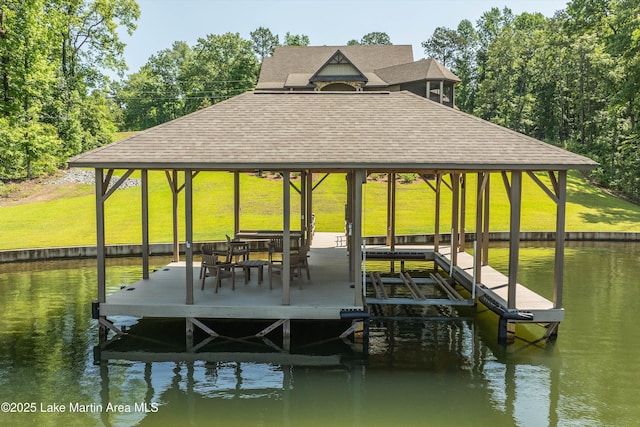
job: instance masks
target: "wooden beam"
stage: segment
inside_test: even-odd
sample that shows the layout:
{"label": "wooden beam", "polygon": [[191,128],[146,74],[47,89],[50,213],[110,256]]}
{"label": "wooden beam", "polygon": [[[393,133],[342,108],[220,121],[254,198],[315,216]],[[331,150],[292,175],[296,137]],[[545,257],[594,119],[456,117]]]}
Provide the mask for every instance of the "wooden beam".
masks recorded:
{"label": "wooden beam", "polygon": [[283,173],[283,253],[282,257],[283,263],[281,276],[282,274],[282,283],[283,287],[282,294],[282,305],[290,305],[290,254],[291,250],[290,233],[290,171],[286,169]]}
{"label": "wooden beam", "polygon": [[330,174],[331,173],[327,173],[313,186],[313,190],[315,190]]}
{"label": "wooden beam", "polygon": [[545,184],[532,172],[531,171],[527,171],[527,173],[532,180],[554,201],[554,203],[558,204],[558,198],[556,194],[547,188]]}
{"label": "wooden beam", "polygon": [[489,255],[489,237],[490,223],[489,219],[490,211],[490,182],[491,176],[490,172],[486,172],[486,184],[484,190],[484,211],[483,218],[484,222],[483,226],[482,249],[483,253],[482,258],[483,261],[482,266],[488,265]]}
{"label": "wooden beam", "polygon": [[97,253],[97,268],[98,302],[103,304],[106,300],[106,286],[105,249],[105,216],[103,192],[103,169],[95,169],[96,215],[96,231]]}
{"label": "wooden beam", "polygon": [[396,206],[395,208],[396,196],[396,173],[388,173],[387,204],[387,244],[391,249],[393,251],[395,247],[395,214]]}
{"label": "wooden beam", "polygon": [[509,180],[506,172],[504,171],[501,172],[501,173],[506,191],[509,201],[511,201],[511,185],[509,182]]}
{"label": "wooden beam", "polygon": [[142,213],[141,211],[142,221],[142,267],[143,279],[149,279],[149,203],[148,180],[148,170],[144,168],[141,172],[141,205]]}
{"label": "wooden beam", "polygon": [[261,338],[264,337],[277,328],[285,323],[287,319],[280,319],[270,325],[264,329],[259,332],[255,334],[255,337]]}
{"label": "wooden beam", "polygon": [[239,171],[234,171],[234,232],[233,236],[235,238],[240,230],[240,176]]}
{"label": "wooden beam", "polygon": [[441,202],[442,176],[439,172],[436,176],[436,182],[435,205],[434,232],[434,249],[436,252],[439,250],[440,234],[440,224]]}
{"label": "wooden beam", "polygon": [[466,173],[461,175],[460,214],[460,226],[459,239],[458,252],[464,252],[466,244],[466,181]]}
{"label": "wooden beam", "polygon": [[187,169],[185,172],[185,238],[186,278],[186,304],[194,304],[193,278],[193,205],[193,189],[192,184],[193,176],[191,170]]}
{"label": "wooden beam", "polygon": [[474,255],[474,266],[475,270],[474,272],[475,282],[473,286],[477,283],[481,283],[482,261],[483,250],[482,249],[482,242],[483,232],[482,234],[483,220],[484,186],[486,186],[486,177],[489,173],[477,173],[476,214],[476,231]]}
{"label": "wooden beam", "polygon": [[293,181],[290,181],[290,186],[300,195],[302,194],[302,190],[301,189],[297,187]]}
{"label": "wooden beam", "polygon": [[455,267],[457,264],[458,243],[459,223],[459,204],[460,198],[459,193],[460,179],[460,174],[456,173],[451,174],[452,188],[452,217],[451,222],[452,226],[451,243],[451,262]]}
{"label": "wooden beam", "polygon": [[554,189],[554,192],[557,196],[559,193],[558,181],[553,171],[549,171],[548,174],[551,181],[552,185]]}
{"label": "wooden beam", "polygon": [[564,258],[566,207],[567,193],[566,195],[567,177],[567,171],[558,171],[558,184],[557,182],[558,199],[556,217],[556,238],[555,249],[554,272],[554,291],[553,298],[554,308],[561,309],[563,304],[563,280]]}
{"label": "wooden beam", "polygon": [[307,234],[307,242],[310,246],[313,239],[314,225],[313,202],[313,172],[309,169],[307,177],[307,183],[306,200],[307,198],[306,206]]}
{"label": "wooden beam", "polygon": [[102,189],[100,193],[102,197],[104,197],[104,201],[106,198],[104,195],[108,192],[110,182],[112,178],[114,171],[113,169],[109,169],[105,178],[104,177],[104,182],[101,182],[102,185]]}
{"label": "wooden beam", "polygon": [[363,234],[362,225],[363,201],[363,185],[366,181],[366,172],[363,170],[356,170],[354,175],[353,208],[353,224],[352,228],[353,240],[352,252],[354,261],[355,291],[354,305],[359,306],[363,306],[363,284],[364,278],[362,272],[362,238]]}
{"label": "wooden beam", "polygon": [[169,171],[165,171],[166,176],[172,193],[172,225],[173,247],[173,261],[178,262],[180,257],[179,248],[178,223],[179,219],[178,210],[178,196],[179,190],[177,185],[178,181],[178,177],[177,170],[172,170],[170,175]]}
{"label": "wooden beam", "polygon": [[508,288],[508,293],[507,308],[511,310],[516,309],[516,287],[518,274],[519,254],[519,244],[521,209],[522,177],[522,171],[512,171],[510,199],[511,204],[510,209],[510,232],[509,255]]}
{"label": "wooden beam", "polygon": [[422,180],[435,192],[436,191],[436,187],[432,184],[425,174],[421,173],[419,175]]}
{"label": "wooden beam", "polygon": [[300,186],[300,219],[301,241],[301,245],[306,245],[307,241],[307,235],[306,231],[307,227],[306,214],[306,208],[307,198],[306,194],[307,188],[306,182],[307,178],[307,170],[302,170],[300,175],[301,179]]}
{"label": "wooden beam", "polygon": [[[119,178],[117,182],[109,189],[107,191],[105,188],[106,194],[105,192],[104,198],[105,200],[109,198],[126,180],[133,173],[133,169],[128,169],[123,176]],[[109,182],[105,180],[105,186],[108,187]],[[110,173],[114,172],[110,169]],[[110,176],[109,179],[110,181]]]}

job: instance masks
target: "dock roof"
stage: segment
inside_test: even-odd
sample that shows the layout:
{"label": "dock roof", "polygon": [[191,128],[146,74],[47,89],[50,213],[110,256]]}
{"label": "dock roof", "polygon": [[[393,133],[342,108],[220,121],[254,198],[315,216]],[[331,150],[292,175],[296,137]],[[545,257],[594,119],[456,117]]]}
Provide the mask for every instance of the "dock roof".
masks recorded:
{"label": "dock roof", "polygon": [[122,140],[74,157],[68,163],[74,167],[154,169],[234,170],[295,170],[308,169],[332,171],[352,169],[411,171],[448,170],[472,171],[511,170],[552,170],[591,169],[597,164],[589,159],[410,93],[402,92],[248,92]]}

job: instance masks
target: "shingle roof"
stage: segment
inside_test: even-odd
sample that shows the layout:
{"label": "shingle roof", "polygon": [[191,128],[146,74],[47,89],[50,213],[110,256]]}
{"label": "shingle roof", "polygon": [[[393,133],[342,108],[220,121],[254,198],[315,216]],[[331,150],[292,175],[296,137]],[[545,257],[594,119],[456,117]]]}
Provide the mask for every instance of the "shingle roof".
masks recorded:
{"label": "shingle roof", "polygon": [[433,59],[423,59],[418,61],[410,63],[397,65],[375,70],[376,74],[390,85],[394,84],[425,80],[442,80],[454,82],[460,82],[461,80],[449,70],[437,61]]}
{"label": "shingle roof", "polygon": [[597,164],[591,160],[407,92],[306,92],[258,93],[248,92],[120,141],[77,156],[68,163],[75,167],[224,170],[245,169],[307,169],[342,170],[349,168],[412,170],[545,170],[590,169]]}
{"label": "shingle roof", "polygon": [[371,73],[376,69],[413,62],[413,51],[410,45],[356,45],[352,46],[281,46],[276,48],[272,57],[264,58],[262,65],[258,82],[256,89],[284,89],[289,74],[307,75],[312,76],[319,70],[334,53],[339,50],[364,74]]}

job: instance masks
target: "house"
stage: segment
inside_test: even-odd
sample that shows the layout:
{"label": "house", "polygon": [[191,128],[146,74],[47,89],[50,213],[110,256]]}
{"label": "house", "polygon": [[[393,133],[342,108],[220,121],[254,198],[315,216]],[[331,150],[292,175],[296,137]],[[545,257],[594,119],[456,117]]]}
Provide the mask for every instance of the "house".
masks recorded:
{"label": "house", "polygon": [[256,90],[276,91],[408,91],[423,97],[428,97],[432,100],[451,107],[455,106],[455,84],[461,82],[459,78],[437,61],[432,59],[413,60],[413,51],[411,45],[356,45],[352,46],[280,46],[275,49],[273,56],[264,58]]}

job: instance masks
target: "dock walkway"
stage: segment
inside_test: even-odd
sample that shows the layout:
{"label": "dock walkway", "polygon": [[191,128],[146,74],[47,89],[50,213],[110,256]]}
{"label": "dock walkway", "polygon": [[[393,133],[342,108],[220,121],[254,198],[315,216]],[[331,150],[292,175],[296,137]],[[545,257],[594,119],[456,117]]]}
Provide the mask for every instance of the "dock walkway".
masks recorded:
{"label": "dock walkway", "polygon": [[[543,323],[552,322],[560,322],[564,320],[564,309],[554,308],[553,302],[531,290],[522,284],[516,283],[516,309],[517,313],[529,314],[533,316],[531,321]],[[482,282],[476,286],[477,296],[494,311],[509,312],[507,303],[508,295],[508,277],[488,265],[482,266],[481,273]],[[457,265],[453,270],[453,277],[470,292],[473,281],[473,270],[474,260],[473,256],[465,252],[458,252],[457,257]],[[450,271],[451,255],[451,247],[441,247],[441,251],[436,255],[436,261],[445,271]]]}

